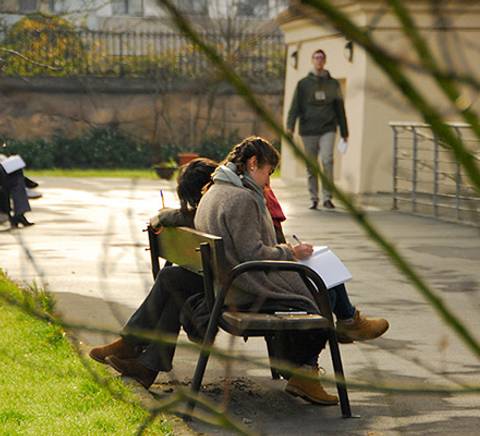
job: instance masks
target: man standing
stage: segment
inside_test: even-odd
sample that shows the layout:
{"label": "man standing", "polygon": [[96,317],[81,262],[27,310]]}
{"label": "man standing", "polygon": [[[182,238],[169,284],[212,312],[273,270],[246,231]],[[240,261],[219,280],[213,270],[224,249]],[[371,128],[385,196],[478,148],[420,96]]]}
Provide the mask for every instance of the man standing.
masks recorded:
{"label": "man standing", "polygon": [[[326,53],[320,49],[314,52],[312,56],[313,71],[304,78],[298,82],[290,108],[287,121],[287,131],[292,135],[296,121],[299,117],[299,131],[303,141],[306,155],[312,160],[316,161],[320,152],[324,174],[333,182],[333,151],[337,125],[340,129],[340,133],[345,142],[348,140],[348,129],[343,100],[339,84],[324,67],[326,62]],[[308,179],[308,185],[311,201],[310,209],[316,209],[318,205],[318,180],[316,176],[307,165]],[[335,207],[331,200],[332,195],[330,190],[323,185],[322,189],[323,199],[323,208],[334,209]]]}

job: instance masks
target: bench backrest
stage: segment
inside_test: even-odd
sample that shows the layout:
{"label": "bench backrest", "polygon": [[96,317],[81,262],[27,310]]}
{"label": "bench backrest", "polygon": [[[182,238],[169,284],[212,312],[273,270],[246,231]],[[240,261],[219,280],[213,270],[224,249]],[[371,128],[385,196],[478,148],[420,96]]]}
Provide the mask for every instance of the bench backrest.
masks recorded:
{"label": "bench backrest", "polygon": [[161,258],[195,273],[202,275],[204,280],[205,290],[209,306],[213,304],[213,300],[215,291],[221,284],[225,277],[226,272],[223,263],[225,258],[222,238],[197,231],[193,229],[185,227],[164,227],[158,235],[149,227],[149,235],[153,275],[156,277],[160,268],[158,259]]}

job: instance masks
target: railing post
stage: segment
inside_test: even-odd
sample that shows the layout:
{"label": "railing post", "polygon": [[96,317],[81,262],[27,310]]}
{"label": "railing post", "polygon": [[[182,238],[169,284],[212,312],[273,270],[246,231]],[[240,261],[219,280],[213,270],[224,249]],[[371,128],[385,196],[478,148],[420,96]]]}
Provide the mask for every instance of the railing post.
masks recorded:
{"label": "railing post", "polygon": [[413,150],[412,161],[412,192],[411,196],[412,204],[412,211],[415,212],[417,211],[417,171],[418,149],[418,138],[416,128],[415,126],[412,126],[413,139],[412,144]]}
{"label": "railing post", "polygon": [[[455,163],[455,199],[456,219],[459,220],[460,218],[460,191],[461,179],[460,166],[458,160],[456,160]],[[454,127],[456,133],[460,141],[462,141],[462,135],[460,130],[459,127]]]}
{"label": "railing post", "polygon": [[398,162],[398,131],[396,125],[391,126],[393,133],[393,188],[392,186],[393,192],[393,201],[392,210],[398,210],[397,188]]}
{"label": "railing post", "polygon": [[433,133],[433,143],[434,147],[433,152],[433,159],[434,163],[433,168],[434,172],[433,177],[434,175],[433,186],[433,195],[432,199],[434,216],[438,218],[438,205],[439,183],[439,152],[438,137]]}
{"label": "railing post", "polygon": [[120,77],[123,77],[124,75],[124,69],[123,54],[124,56],[123,47],[123,37],[124,33],[119,33],[119,51],[120,71]]}

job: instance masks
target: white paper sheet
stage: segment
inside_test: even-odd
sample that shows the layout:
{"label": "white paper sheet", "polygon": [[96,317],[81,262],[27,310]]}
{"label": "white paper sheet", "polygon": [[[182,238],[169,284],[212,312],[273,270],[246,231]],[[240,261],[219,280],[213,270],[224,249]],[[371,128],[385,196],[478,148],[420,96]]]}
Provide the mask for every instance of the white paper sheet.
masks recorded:
{"label": "white paper sheet", "polygon": [[3,168],[7,174],[11,174],[13,172],[17,170],[25,167],[26,165],[22,158],[18,155],[13,155],[3,160],[0,163],[0,164]]}
{"label": "white paper sheet", "polygon": [[346,141],[342,138],[340,138],[337,144],[337,148],[340,153],[345,154],[348,148],[348,142]]}
{"label": "white paper sheet", "polygon": [[317,272],[324,282],[327,288],[330,289],[351,279],[352,277],[351,273],[339,258],[326,246],[316,246],[314,249],[314,253],[307,259],[299,261],[301,263],[308,266]]}

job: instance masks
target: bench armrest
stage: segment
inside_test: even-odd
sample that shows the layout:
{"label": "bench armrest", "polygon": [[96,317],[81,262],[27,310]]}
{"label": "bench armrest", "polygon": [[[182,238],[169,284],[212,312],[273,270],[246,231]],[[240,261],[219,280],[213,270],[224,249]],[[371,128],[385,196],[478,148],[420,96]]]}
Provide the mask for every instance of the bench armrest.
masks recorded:
{"label": "bench armrest", "polygon": [[[223,307],[226,296],[230,290],[233,282],[238,276],[247,272],[256,271],[289,271],[298,273],[311,293],[314,300],[319,307],[321,315],[328,319],[333,324],[333,317],[326,287],[320,276],[313,270],[309,267],[300,263],[292,261],[273,261],[266,260],[262,261],[248,261],[240,264],[231,269],[218,294],[215,298],[214,310],[218,304],[218,310]],[[307,278],[311,280],[316,287],[314,288]]]}

